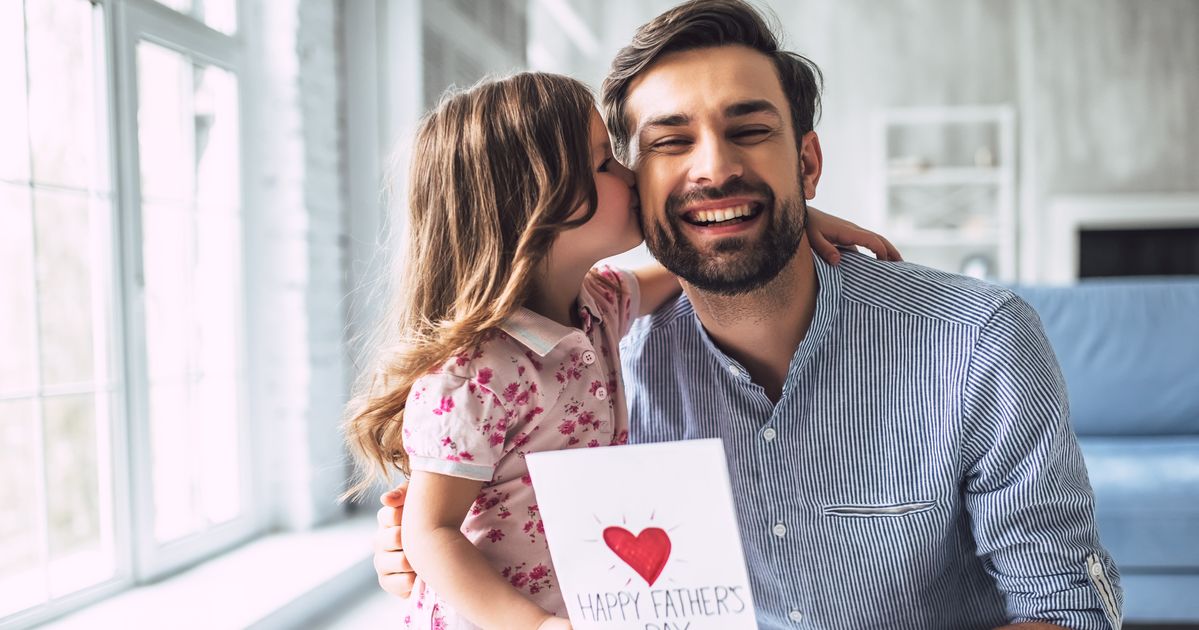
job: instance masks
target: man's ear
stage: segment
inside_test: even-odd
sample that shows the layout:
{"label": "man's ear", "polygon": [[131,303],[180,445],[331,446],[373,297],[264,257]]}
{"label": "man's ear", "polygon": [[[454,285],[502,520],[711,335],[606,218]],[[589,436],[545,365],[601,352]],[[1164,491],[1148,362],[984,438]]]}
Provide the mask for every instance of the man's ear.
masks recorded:
{"label": "man's ear", "polygon": [[800,139],[800,175],[806,200],[814,199],[822,170],[822,153],[818,136],[815,131],[809,131]]}

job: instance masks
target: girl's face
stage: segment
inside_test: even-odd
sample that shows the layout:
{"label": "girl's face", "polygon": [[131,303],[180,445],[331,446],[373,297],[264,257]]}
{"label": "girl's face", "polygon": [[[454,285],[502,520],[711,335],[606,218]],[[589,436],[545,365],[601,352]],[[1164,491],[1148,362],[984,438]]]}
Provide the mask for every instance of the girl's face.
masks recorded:
{"label": "girl's face", "polygon": [[[570,260],[581,261],[586,257],[588,266],[604,258],[628,251],[643,242],[638,214],[639,205],[633,173],[614,158],[606,128],[598,112],[593,109],[590,124],[591,164],[597,195],[597,208],[591,219],[583,225],[560,233],[552,248],[551,260]],[[577,211],[580,215],[584,210],[581,206]]]}

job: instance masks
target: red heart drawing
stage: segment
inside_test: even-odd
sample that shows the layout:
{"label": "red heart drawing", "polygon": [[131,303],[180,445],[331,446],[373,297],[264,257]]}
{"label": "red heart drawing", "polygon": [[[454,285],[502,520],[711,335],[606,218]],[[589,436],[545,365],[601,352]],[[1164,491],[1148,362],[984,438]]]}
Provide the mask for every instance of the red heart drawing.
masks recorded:
{"label": "red heart drawing", "polygon": [[671,542],[666,532],[659,528],[646,528],[636,536],[622,527],[612,526],[603,530],[603,538],[608,547],[622,560],[646,580],[651,587],[660,575],[669,557],[671,549]]}

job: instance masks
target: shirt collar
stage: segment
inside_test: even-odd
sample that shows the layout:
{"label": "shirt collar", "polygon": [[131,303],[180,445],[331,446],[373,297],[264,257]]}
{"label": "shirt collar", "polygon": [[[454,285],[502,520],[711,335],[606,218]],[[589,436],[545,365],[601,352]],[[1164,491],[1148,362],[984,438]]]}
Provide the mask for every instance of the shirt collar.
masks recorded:
{"label": "shirt collar", "polygon": [[[794,377],[810,363],[813,356],[820,350],[833,327],[840,311],[843,278],[840,267],[829,264],[817,255],[813,255],[818,291],[812,320],[791,362],[784,392],[789,387]],[[841,264],[846,264],[844,259],[856,254],[845,254]]]}
{"label": "shirt collar", "polygon": [[[796,350],[788,369],[788,373],[784,385],[783,396],[787,394],[797,374],[803,370],[823,344],[833,326],[839,312],[842,289],[842,278],[840,268],[827,263],[817,255],[813,255],[817,293],[813,317],[808,329]],[[736,362],[717,347],[703,327],[698,315],[693,313],[694,324],[706,348],[722,360],[722,364],[740,368]]]}

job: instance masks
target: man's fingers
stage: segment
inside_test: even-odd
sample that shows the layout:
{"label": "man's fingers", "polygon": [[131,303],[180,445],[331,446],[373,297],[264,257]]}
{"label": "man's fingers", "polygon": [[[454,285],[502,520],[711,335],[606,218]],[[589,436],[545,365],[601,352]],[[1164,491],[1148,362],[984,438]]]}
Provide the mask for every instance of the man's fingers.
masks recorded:
{"label": "man's fingers", "polygon": [[402,528],[398,526],[384,527],[378,529],[375,536],[375,552],[383,552],[398,551],[402,549],[402,542],[401,538],[402,532]]}
{"label": "man's fingers", "polygon": [[388,528],[400,525],[400,511],[394,507],[388,506],[382,506],[377,512],[377,522],[380,527]]}
{"label": "man's fingers", "polygon": [[385,506],[396,508],[401,507],[404,503],[408,486],[407,481],[380,496],[380,502]]}
{"label": "man's fingers", "polygon": [[377,575],[385,575],[403,573],[413,573],[414,571],[407,559],[406,554],[401,551],[394,551],[390,552],[382,552],[374,554],[373,561]]}
{"label": "man's fingers", "polygon": [[373,562],[380,587],[385,591],[393,595],[406,598],[410,595],[413,589],[415,580],[415,574],[404,553],[400,550],[390,552],[376,552],[373,557]]}
{"label": "man's fingers", "polygon": [[413,591],[415,579],[415,575],[411,573],[394,573],[396,574],[380,575],[378,581],[381,588],[386,592],[392,595],[402,598],[408,598]]}

